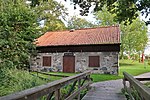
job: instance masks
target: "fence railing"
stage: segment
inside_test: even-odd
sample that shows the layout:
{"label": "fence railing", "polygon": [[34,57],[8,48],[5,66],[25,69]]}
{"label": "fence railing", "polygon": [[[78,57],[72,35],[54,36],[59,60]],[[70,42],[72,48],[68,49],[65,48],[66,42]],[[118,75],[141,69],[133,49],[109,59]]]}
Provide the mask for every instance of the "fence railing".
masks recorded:
{"label": "fence railing", "polygon": [[[147,87],[147,86],[140,82],[141,81],[150,81],[150,78],[135,78],[131,75],[125,72],[123,72],[124,77],[123,81],[124,87],[125,92],[127,92],[130,99],[131,100],[150,100],[150,88]],[[128,84],[127,82],[128,80]]]}
{"label": "fence railing", "polygon": [[[65,78],[51,82],[44,85],[39,86],[29,89],[16,93],[6,96],[0,97],[0,100],[38,100],[36,99],[41,100],[39,99],[45,100],[49,100],[53,99],[58,100],[73,100],[75,98],[78,100],[80,100],[81,99],[80,94],[82,90],[87,88],[88,89],[90,84],[92,83],[92,79],[90,77],[91,71],[87,71],[76,75]],[[70,85],[70,89],[69,90],[64,96],[65,97],[62,97],[61,90],[64,87],[68,85]]]}
{"label": "fence railing", "polygon": [[44,72],[37,71],[33,71],[31,72],[36,72],[38,76],[38,73],[50,76],[63,77],[70,77],[67,75],[62,75],[56,74],[52,74]]}
{"label": "fence railing", "polygon": [[[63,75],[59,74],[61,75],[57,74],[53,74],[45,72],[35,71],[33,71],[29,70],[29,71],[31,75],[39,78],[46,81],[51,81],[51,76],[64,78],[65,77],[69,77],[69,75]],[[45,75],[49,77],[50,78],[43,77],[40,75]]]}

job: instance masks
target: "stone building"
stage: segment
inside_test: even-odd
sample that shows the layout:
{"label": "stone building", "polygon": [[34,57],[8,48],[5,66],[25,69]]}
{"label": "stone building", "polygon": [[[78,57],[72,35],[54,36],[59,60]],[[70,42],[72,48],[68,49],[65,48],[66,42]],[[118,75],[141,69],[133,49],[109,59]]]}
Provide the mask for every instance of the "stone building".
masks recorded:
{"label": "stone building", "polygon": [[32,64],[31,69],[35,70],[36,69],[51,71],[70,72],[82,72],[86,70],[92,69],[93,71],[97,73],[112,74],[117,74],[119,65],[118,62],[119,58],[118,57],[120,49],[120,31],[119,26],[108,26],[104,27],[90,28],[74,30],[66,31],[48,32],[38,38],[36,43],[38,52],[38,56],[32,59]]}

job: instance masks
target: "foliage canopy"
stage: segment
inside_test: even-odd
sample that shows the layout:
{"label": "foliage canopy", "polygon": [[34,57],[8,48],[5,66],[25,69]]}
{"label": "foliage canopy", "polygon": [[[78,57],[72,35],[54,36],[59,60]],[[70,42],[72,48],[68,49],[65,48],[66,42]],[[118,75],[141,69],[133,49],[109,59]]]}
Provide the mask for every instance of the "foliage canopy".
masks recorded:
{"label": "foliage canopy", "polygon": [[[143,21],[142,21],[138,18],[137,18],[130,24],[129,20],[128,22],[127,20],[125,25],[124,22],[125,24],[124,20],[120,25],[121,33],[121,59],[123,56],[123,52],[128,54],[130,55],[136,53],[138,53],[144,51],[145,48],[147,44],[148,40],[147,31],[147,27]],[[95,15],[98,21],[99,19],[100,21],[99,25],[101,26],[112,25],[118,24],[118,23],[115,19],[116,14],[112,14],[108,11],[107,6],[104,5],[102,8],[102,10],[95,13]]]}
{"label": "foliage canopy", "polygon": [[[95,5],[94,11],[96,12],[102,10],[102,7],[106,4],[109,11],[114,14],[115,13],[117,14],[116,18],[120,24],[123,21],[129,21],[131,23],[134,18],[135,20],[138,16],[138,13],[136,12],[140,11],[142,14],[143,15],[147,18],[149,14],[150,10],[150,1],[148,0],[69,0],[74,3],[74,9],[76,9],[76,5],[79,5],[80,9],[81,7],[80,14],[80,15],[85,16],[87,16],[89,12],[90,7],[93,5]],[[29,0],[32,1],[32,6],[35,6],[40,4],[40,1],[44,1],[47,2],[50,0]],[[150,18],[147,22],[146,20],[146,24],[150,24]],[[65,1],[67,0],[63,0]],[[117,6],[116,4],[117,2]]]}
{"label": "foliage canopy", "polygon": [[30,7],[31,6],[34,11],[35,9],[35,11],[38,15],[38,21],[41,22],[39,21],[44,21],[43,26],[44,27],[40,27],[42,33],[44,33],[48,31],[51,31],[62,30],[66,29],[65,25],[62,21],[61,19],[66,20],[66,14],[67,16],[66,10],[67,10],[63,5],[59,3],[54,0],[28,0],[31,1]]}
{"label": "foliage canopy", "polygon": [[38,35],[37,25],[38,26],[37,20],[37,16],[34,11],[29,8],[24,1],[25,0],[15,0],[15,3],[14,0],[0,0],[0,40],[0,51],[1,65],[3,66],[10,67],[14,66],[18,68],[24,67],[28,61],[28,60],[30,53],[34,52],[35,47],[33,43],[34,43],[34,40]]}
{"label": "foliage canopy", "polygon": [[[148,0],[73,0],[74,6],[78,5],[83,9],[79,11],[82,12],[79,14],[83,15],[87,15],[89,12],[89,8],[93,5],[95,5],[94,11],[96,12],[102,10],[102,8],[106,3],[108,10],[112,13],[116,13],[117,17],[115,18],[121,23],[123,21],[127,21],[127,20],[131,22],[132,22],[132,20],[137,18],[138,16],[137,11],[143,12],[142,13],[144,16],[144,13],[146,18],[149,14],[150,10],[150,1]],[[150,18],[146,23],[146,24],[150,24]],[[117,4],[117,5],[115,4],[116,2]]]}
{"label": "foliage canopy", "polygon": [[87,28],[93,27],[97,26],[93,24],[92,23],[87,21],[88,20],[81,18],[76,17],[78,16],[73,16],[73,18],[72,16],[68,22],[68,26],[67,24],[69,30],[70,29],[76,29]]}

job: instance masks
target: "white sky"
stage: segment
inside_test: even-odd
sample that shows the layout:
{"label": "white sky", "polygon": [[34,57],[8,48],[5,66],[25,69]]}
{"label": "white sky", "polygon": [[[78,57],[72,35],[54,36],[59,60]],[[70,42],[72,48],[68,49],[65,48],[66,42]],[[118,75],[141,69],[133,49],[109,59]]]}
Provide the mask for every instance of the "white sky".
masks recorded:
{"label": "white sky", "polygon": [[74,9],[74,5],[70,2],[70,0],[65,1],[63,0],[55,0],[58,1],[60,3],[65,5],[65,7],[69,10],[67,11],[69,14],[67,19],[69,19],[71,15],[72,16],[76,16],[80,18],[84,18],[89,21],[93,22],[97,21],[94,19],[94,14],[93,16],[92,12],[94,8],[95,7],[91,7],[89,11],[90,11],[88,16],[80,16],[80,11],[79,13],[80,7],[77,5],[76,4],[77,9]]}
{"label": "white sky", "polygon": [[[55,0],[59,2],[60,2],[60,3],[65,5],[65,6],[68,10],[69,15],[68,16],[66,19],[68,20],[70,17],[71,16],[75,16],[75,15],[81,18],[84,18],[89,21],[94,22],[97,20],[95,19],[93,14],[92,13],[92,12],[94,8],[95,7],[91,7],[90,10],[90,12],[88,16],[80,16],[79,14],[80,12],[79,11],[80,9],[77,4],[77,9],[74,9],[74,5],[72,4],[71,4],[70,0],[65,0],[67,1],[61,0]],[[148,32],[149,40],[148,44],[149,44],[145,49],[145,54],[150,55],[150,24],[148,27]],[[149,20],[150,16],[150,14],[146,19],[144,16],[140,16],[141,19],[145,21],[148,20]]]}

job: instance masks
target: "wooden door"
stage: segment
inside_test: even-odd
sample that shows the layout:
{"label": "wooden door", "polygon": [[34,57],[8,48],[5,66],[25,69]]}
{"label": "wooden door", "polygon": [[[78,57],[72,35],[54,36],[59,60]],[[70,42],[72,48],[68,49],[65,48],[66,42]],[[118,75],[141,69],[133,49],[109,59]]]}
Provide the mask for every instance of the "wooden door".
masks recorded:
{"label": "wooden door", "polygon": [[72,73],[76,72],[75,71],[75,56],[64,56],[63,59],[63,72]]}

